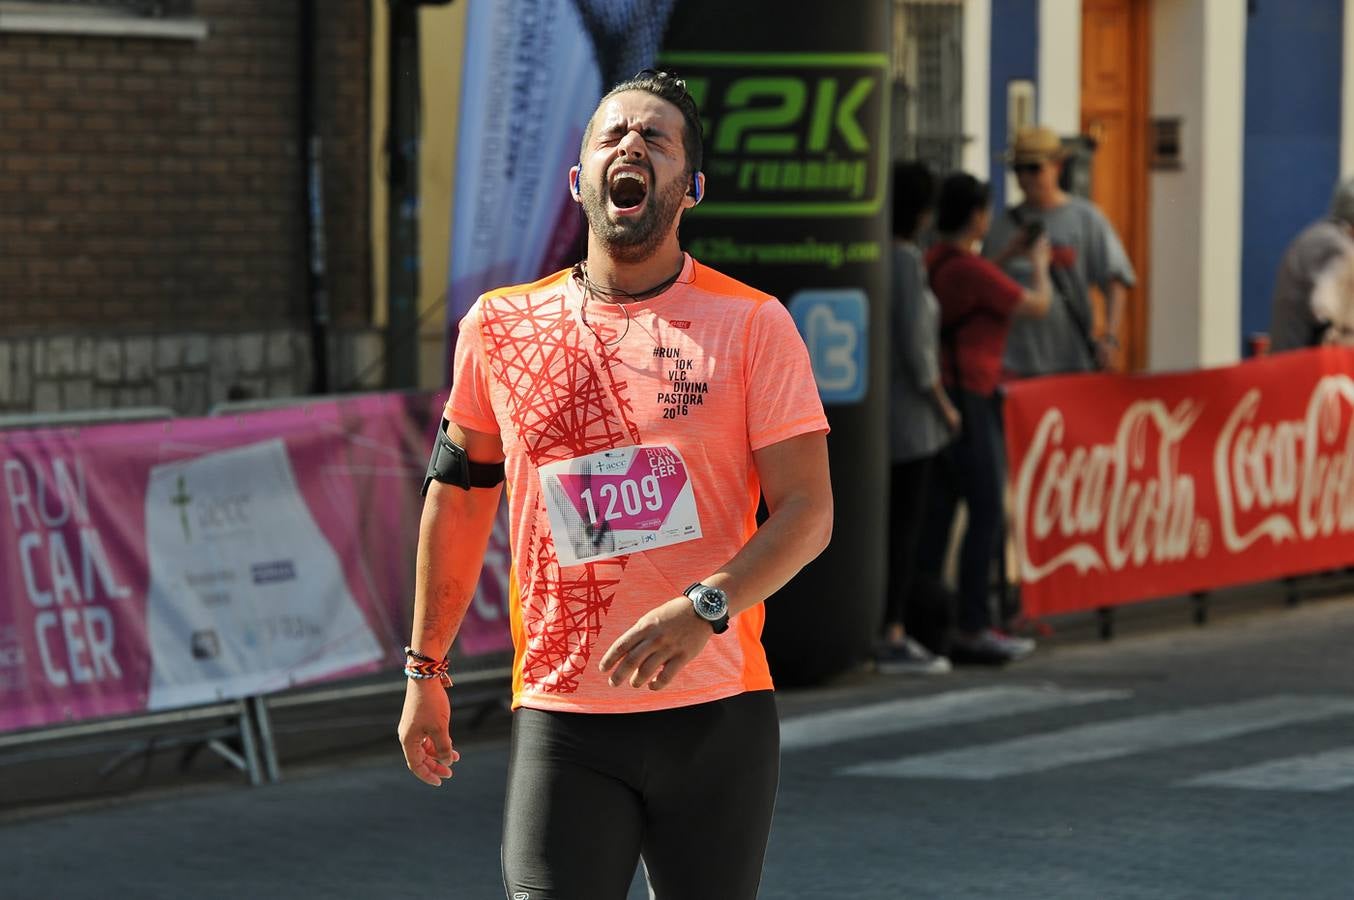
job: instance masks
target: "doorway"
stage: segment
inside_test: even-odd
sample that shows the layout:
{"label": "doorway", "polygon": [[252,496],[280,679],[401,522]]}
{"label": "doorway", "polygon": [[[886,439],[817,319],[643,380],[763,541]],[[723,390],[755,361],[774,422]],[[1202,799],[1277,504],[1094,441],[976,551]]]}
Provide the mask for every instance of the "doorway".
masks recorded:
{"label": "doorway", "polygon": [[[1130,290],[1118,337],[1121,347],[1119,365],[1128,371],[1141,371],[1147,363],[1148,283],[1149,258],[1147,140],[1150,55],[1150,0],[1083,0],[1081,58],[1081,131],[1097,142],[1092,170],[1091,197],[1118,232],[1137,275],[1137,286]],[[1104,305],[1097,301],[1095,313],[1097,334],[1104,328]]]}

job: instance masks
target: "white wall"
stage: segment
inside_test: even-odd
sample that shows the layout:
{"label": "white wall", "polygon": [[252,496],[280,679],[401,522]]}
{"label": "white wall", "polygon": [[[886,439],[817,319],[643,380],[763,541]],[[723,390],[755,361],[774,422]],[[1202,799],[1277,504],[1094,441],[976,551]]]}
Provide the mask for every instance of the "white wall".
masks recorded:
{"label": "white wall", "polygon": [[993,146],[989,134],[991,27],[991,0],[966,0],[963,11],[963,132],[970,138],[963,150],[962,165],[964,170],[985,181],[990,178]]}
{"label": "white wall", "polygon": [[1241,343],[1241,260],[1244,176],[1246,30],[1248,18],[1245,4],[1227,0],[1206,0],[1208,42],[1205,50],[1207,95],[1204,132],[1205,175],[1203,249],[1201,266],[1204,327],[1202,333],[1200,365],[1220,365],[1238,361]]}
{"label": "white wall", "polygon": [[1039,0],[1039,33],[1037,103],[1039,124],[1049,126],[1063,135],[1078,134],[1081,128],[1081,70],[1082,0]]}
{"label": "white wall", "polygon": [[1246,4],[1228,0],[1155,0],[1152,17],[1153,41],[1151,116],[1181,118],[1182,168],[1178,171],[1153,171],[1150,177],[1151,311],[1149,334],[1149,365],[1153,372],[1216,365],[1237,361],[1240,344],[1240,261],[1243,172]]}
{"label": "white wall", "polygon": [[[1035,87],[1036,124],[1050,127],[1064,136],[1080,133],[1082,9],[1082,0],[1039,0],[1037,72]],[[1009,170],[1006,174],[1006,197],[1011,198],[1019,197],[1019,186]],[[997,150],[1005,150],[1006,135],[1002,135]]]}

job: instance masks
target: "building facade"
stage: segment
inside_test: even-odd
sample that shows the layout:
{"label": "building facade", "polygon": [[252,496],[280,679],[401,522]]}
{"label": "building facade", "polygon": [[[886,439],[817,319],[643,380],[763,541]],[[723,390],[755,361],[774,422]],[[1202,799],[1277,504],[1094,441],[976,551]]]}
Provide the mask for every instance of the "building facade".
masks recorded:
{"label": "building facade", "polygon": [[1284,247],[1305,225],[1325,214],[1336,181],[1354,174],[1354,2],[1338,0],[963,0],[966,40],[965,122],[969,125],[965,167],[983,177],[992,176],[999,202],[1013,197],[1014,185],[1002,175],[1000,155],[1015,125],[1037,120],[1067,135],[1086,134],[1098,141],[1092,169],[1092,195],[1121,233],[1140,276],[1123,338],[1130,368],[1164,371],[1230,363],[1242,356],[1249,335],[1267,330],[1274,277]]}
{"label": "building facade", "polygon": [[[225,399],[282,397],[310,392],[322,345],[328,391],[383,385],[386,338],[386,0],[325,0],[308,28],[302,0],[0,0],[0,414],[147,406],[200,415]],[[1287,241],[1325,209],[1334,182],[1354,169],[1354,0],[893,0],[894,156],[914,155],[992,179],[999,204],[1015,197],[1000,157],[1015,126],[1032,121],[1097,140],[1089,191],[1120,231],[1139,274],[1122,334],[1126,368],[1161,371],[1227,363],[1243,355],[1247,335],[1267,329],[1274,272]],[[445,313],[460,87],[459,65],[468,1],[423,9],[418,337],[407,342],[426,387],[446,379]],[[309,232],[302,112],[309,99],[319,139],[319,228]],[[308,264],[317,250],[323,261],[321,322]]]}
{"label": "building facade", "polygon": [[[195,0],[76,3],[0,1],[0,414],[153,406],[196,415],[225,400],[305,394],[313,384],[316,339],[324,333],[330,389],[380,383],[381,336],[374,332],[370,234],[370,7],[367,0],[326,1],[308,28],[299,0]],[[302,105],[312,103],[323,189],[318,229],[308,230]],[[323,251],[326,320],[317,328],[307,249]],[[302,64],[313,53],[309,80]]]}

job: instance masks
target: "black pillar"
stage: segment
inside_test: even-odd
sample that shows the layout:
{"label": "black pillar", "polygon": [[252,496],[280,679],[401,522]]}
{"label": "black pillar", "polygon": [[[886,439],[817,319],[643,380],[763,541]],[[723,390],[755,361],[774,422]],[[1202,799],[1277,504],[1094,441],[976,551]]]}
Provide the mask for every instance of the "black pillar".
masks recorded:
{"label": "black pillar", "polygon": [[888,310],[888,4],[879,0],[843,0],[830,4],[787,4],[780,0],[680,0],[674,12],[658,65],[686,77],[706,121],[706,199],[683,221],[683,244],[700,261],[776,296],[789,305],[809,348],[833,433],[828,437],[837,517],[832,545],[769,603],[765,642],[775,676],[782,683],[812,683],[850,667],[868,652],[882,616],[887,483],[886,334]]}
{"label": "black pillar", "polygon": [[415,0],[389,0],[388,75],[388,124],[386,148],[388,175],[387,244],[387,297],[388,313],[385,346],[386,384],[392,388],[416,387],[418,376],[418,301],[420,282],[419,227],[419,160],[421,84],[418,17],[420,4]]}

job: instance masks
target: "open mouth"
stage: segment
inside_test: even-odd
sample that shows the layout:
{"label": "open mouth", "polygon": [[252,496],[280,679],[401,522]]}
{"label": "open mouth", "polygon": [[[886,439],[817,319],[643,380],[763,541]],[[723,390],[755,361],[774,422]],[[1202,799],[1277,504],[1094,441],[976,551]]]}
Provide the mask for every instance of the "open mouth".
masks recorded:
{"label": "open mouth", "polygon": [[641,171],[631,168],[626,168],[612,175],[608,187],[608,195],[611,202],[618,212],[634,212],[642,206],[647,195],[647,178]]}

